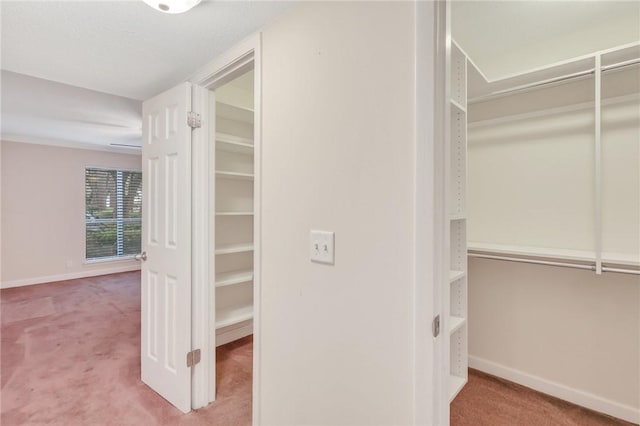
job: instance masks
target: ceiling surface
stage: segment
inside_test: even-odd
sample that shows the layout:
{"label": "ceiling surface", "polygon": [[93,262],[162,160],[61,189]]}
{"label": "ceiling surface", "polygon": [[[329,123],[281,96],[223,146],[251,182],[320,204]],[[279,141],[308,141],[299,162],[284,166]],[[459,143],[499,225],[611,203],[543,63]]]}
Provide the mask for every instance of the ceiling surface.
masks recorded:
{"label": "ceiling surface", "polygon": [[[267,26],[291,6],[290,2],[205,1],[187,13],[176,15],[163,14],[138,1],[5,1],[1,2],[1,37],[2,93],[2,137],[6,140],[59,144],[72,143],[81,146],[110,146],[114,144],[139,144],[141,137],[141,102],[187,79],[202,66],[247,36]],[[453,37],[490,80],[494,80],[640,39],[640,1],[462,1],[454,0],[452,7]],[[246,107],[252,106],[247,96]]]}
{"label": "ceiling surface", "polygon": [[140,1],[2,1],[2,37],[1,52],[2,69],[106,93],[139,100],[147,99],[185,80],[202,66],[244,38],[266,26],[290,6],[287,2],[205,1],[187,13],[174,15],[158,12]]}
{"label": "ceiling surface", "polygon": [[640,40],[640,1],[475,1],[464,1],[454,0],[452,4],[452,36],[489,80],[496,80],[587,54]]}
{"label": "ceiling surface", "polygon": [[141,101],[152,97],[186,80],[200,68],[241,40],[268,25],[292,5],[288,2],[205,1],[187,13],[175,15],[162,14],[139,1],[1,1],[2,140],[140,153],[120,145],[141,145]]}

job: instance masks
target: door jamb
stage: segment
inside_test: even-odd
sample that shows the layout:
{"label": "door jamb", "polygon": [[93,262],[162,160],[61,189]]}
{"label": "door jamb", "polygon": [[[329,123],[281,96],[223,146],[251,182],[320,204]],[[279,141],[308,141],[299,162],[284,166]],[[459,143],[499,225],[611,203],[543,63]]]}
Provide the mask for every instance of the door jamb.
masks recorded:
{"label": "door jamb", "polygon": [[414,394],[414,424],[424,425],[433,424],[448,424],[448,375],[445,371],[448,365],[444,357],[449,355],[445,347],[446,340],[443,332],[437,337],[433,337],[431,327],[434,316],[445,314],[444,291],[449,288],[444,286],[448,270],[444,253],[448,217],[446,209],[446,179],[445,150],[448,127],[446,119],[448,108],[446,101],[446,69],[447,9],[450,0],[439,2],[416,2],[415,76],[416,94],[415,126],[416,131],[415,172],[415,260],[414,317],[414,367],[415,371]]}
{"label": "door jamb", "polygon": [[192,255],[193,280],[192,347],[201,349],[202,361],[192,371],[192,408],[200,408],[215,400],[215,377],[211,372],[215,367],[215,288],[210,284],[215,282],[214,270],[210,266],[211,250],[214,246],[214,231],[211,224],[213,200],[209,189],[215,182],[215,175],[209,172],[213,170],[214,150],[210,149],[215,126],[210,126],[205,122],[215,120],[213,96],[205,96],[205,93],[222,85],[236,77],[238,72],[253,63],[254,73],[254,245],[253,293],[254,297],[253,338],[253,424],[259,424],[260,392],[261,302],[261,137],[262,130],[261,109],[261,33],[256,33],[207,64],[194,74],[189,80],[196,88],[193,104],[194,111],[199,112],[203,120],[203,127],[194,131],[192,137],[192,142],[200,155],[193,157],[192,189],[193,199],[207,200],[205,207],[200,204],[202,214],[195,214],[192,223],[192,235],[208,235],[206,243],[194,247]]}

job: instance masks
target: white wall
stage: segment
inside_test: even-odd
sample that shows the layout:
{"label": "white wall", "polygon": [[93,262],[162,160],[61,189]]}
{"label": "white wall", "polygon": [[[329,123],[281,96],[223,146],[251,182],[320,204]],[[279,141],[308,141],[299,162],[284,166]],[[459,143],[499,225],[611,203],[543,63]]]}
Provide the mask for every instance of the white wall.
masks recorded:
{"label": "white wall", "polygon": [[[574,402],[588,404],[597,409],[599,402],[610,414],[621,416],[626,414],[627,420],[640,421],[640,277],[636,276],[608,273],[598,276],[590,271],[470,258],[469,267],[469,349],[472,367],[478,367],[517,381],[523,379],[528,386],[553,383],[568,388],[568,392],[556,386],[549,387],[546,392],[557,391],[564,392],[564,397],[580,398]],[[514,369],[520,374],[509,377],[510,372],[504,369]],[[536,380],[528,382],[526,375],[533,376]],[[486,361],[497,365],[498,370],[491,370],[497,366],[486,365]]]}
{"label": "white wall", "polygon": [[84,172],[86,166],[113,167],[141,170],[141,156],[80,149],[64,148],[41,145],[3,141],[1,146],[2,154],[2,248],[1,271],[2,287],[17,286],[127,270],[139,269],[139,264],[133,260],[84,264],[85,254],[84,227],[85,207]]}
{"label": "white wall", "polygon": [[[414,95],[414,6],[411,2],[383,3],[372,2],[358,3],[302,3],[263,33],[262,302],[261,418],[257,422],[267,425],[342,424],[407,424],[412,422],[413,352],[412,332],[413,245]],[[335,231],[335,266],[328,266],[309,262],[309,231],[313,229]]]}

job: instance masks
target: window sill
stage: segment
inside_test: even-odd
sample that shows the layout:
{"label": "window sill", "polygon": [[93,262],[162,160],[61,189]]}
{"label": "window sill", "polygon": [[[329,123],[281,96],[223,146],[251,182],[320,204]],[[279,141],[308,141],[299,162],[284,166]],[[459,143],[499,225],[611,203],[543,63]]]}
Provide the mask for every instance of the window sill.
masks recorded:
{"label": "window sill", "polygon": [[129,255],[131,256],[109,257],[94,259],[85,259],[83,262],[84,265],[88,265],[108,263],[127,262],[135,260],[135,255]]}

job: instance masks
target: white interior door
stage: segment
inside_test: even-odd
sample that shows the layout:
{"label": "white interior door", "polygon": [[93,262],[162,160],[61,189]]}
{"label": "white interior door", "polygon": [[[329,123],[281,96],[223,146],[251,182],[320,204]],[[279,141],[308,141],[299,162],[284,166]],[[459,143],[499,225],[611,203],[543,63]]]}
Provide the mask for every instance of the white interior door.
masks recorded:
{"label": "white interior door", "polygon": [[186,414],[191,408],[191,370],[187,365],[186,356],[191,350],[191,129],[187,123],[187,115],[191,108],[191,84],[184,83],[143,103],[143,141],[142,154],[144,207],[142,217],[143,250],[147,258],[142,262],[141,315],[141,380]]}

